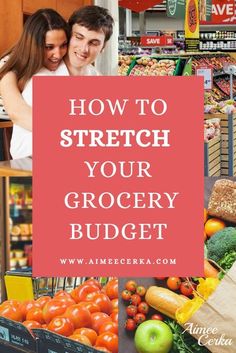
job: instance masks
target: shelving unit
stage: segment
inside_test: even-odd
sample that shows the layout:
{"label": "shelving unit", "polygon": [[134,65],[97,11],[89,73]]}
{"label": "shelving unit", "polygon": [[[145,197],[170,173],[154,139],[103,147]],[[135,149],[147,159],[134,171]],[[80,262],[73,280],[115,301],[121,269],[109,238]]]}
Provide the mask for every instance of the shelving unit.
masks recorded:
{"label": "shelving unit", "polygon": [[218,51],[235,51],[236,53],[236,31],[201,31],[200,34],[199,50],[202,51],[209,51],[213,52]]}

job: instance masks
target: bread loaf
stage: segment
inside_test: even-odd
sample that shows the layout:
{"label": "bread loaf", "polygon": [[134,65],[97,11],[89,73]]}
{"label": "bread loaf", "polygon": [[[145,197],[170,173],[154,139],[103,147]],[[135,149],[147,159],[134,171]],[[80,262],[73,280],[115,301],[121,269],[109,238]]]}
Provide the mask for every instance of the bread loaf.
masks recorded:
{"label": "bread loaf", "polygon": [[208,206],[208,213],[210,216],[217,217],[230,222],[236,223],[236,182],[226,179],[222,179],[216,181],[213,187]]}
{"label": "bread loaf", "polygon": [[175,319],[175,314],[177,309],[181,308],[189,299],[186,297],[177,294],[168,289],[160,287],[154,286],[150,286],[152,287],[149,287],[146,293],[145,299],[148,304],[149,305],[163,314],[173,319]]}

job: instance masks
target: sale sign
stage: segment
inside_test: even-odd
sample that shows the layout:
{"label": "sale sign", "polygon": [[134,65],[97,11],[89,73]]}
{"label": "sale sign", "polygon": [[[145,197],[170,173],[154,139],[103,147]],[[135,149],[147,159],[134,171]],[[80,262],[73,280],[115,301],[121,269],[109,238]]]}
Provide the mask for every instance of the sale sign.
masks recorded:
{"label": "sale sign", "polygon": [[33,221],[34,227],[33,276],[134,276],[138,275],[150,277],[156,275],[203,276],[203,246],[202,235],[203,213],[203,155],[202,151],[203,143],[203,77],[38,77],[33,78],[34,99],[33,110],[33,153],[34,157],[33,182],[34,203]]}
{"label": "sale sign", "polygon": [[119,6],[129,9],[135,12],[141,12],[153,7],[155,5],[160,4],[164,1],[162,0],[137,0],[119,0]]}
{"label": "sale sign", "polygon": [[150,47],[167,46],[171,46],[174,44],[174,40],[172,36],[168,36],[162,35],[164,36],[143,36],[140,38],[140,42],[141,46],[146,47]]}
{"label": "sale sign", "polygon": [[199,38],[199,15],[198,0],[187,0],[186,2],[185,21],[185,38]]}
{"label": "sale sign", "polygon": [[212,0],[211,20],[209,21],[201,21],[201,24],[211,25],[214,24],[222,24],[231,25],[236,24],[236,5],[235,0],[223,0],[225,1],[219,0]]}

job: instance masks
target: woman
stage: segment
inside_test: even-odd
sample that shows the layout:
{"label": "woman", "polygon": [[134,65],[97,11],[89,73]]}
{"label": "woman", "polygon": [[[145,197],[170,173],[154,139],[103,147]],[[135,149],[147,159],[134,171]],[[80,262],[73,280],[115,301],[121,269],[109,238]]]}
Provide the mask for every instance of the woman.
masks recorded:
{"label": "woman", "polygon": [[26,88],[30,78],[35,74],[41,75],[45,74],[52,74],[60,69],[63,58],[67,52],[67,47],[69,40],[69,28],[66,22],[57,12],[52,9],[40,9],[28,18],[24,26],[23,32],[18,42],[4,57],[8,56],[7,60],[0,70],[0,79],[15,83],[9,87],[1,87],[3,99],[6,93],[7,100],[4,99],[5,107],[10,117],[14,120],[15,113],[17,122],[18,115],[21,116],[21,126],[14,124],[13,131],[11,149],[12,158],[19,158],[31,155],[32,149],[32,137],[30,132],[32,111],[30,107],[24,103],[31,104],[31,95],[27,94]]}
{"label": "woman", "polygon": [[[114,22],[107,9],[97,6],[86,6],[74,12],[70,18],[69,21],[71,36],[68,53],[65,57],[59,68],[55,72],[56,75],[99,75],[99,74],[92,64],[103,49],[112,35]],[[1,86],[1,90],[5,103],[8,114],[14,122],[31,131],[32,129],[32,111],[24,102],[17,87],[17,80],[13,72],[9,72],[2,81]],[[30,79],[23,93],[32,96],[32,83]],[[13,99],[15,103],[13,107],[11,103]],[[44,69],[43,74],[47,76],[47,74]]]}

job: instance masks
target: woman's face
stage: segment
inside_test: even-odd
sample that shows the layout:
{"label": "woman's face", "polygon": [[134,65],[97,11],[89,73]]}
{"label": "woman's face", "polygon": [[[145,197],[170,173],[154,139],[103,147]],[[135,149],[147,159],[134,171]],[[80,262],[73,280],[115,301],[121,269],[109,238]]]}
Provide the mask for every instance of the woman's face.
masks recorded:
{"label": "woman's face", "polygon": [[44,65],[47,69],[51,71],[55,71],[58,67],[67,51],[67,44],[68,46],[66,34],[64,30],[60,29],[61,30],[51,30],[46,33],[45,41],[44,60]]}

